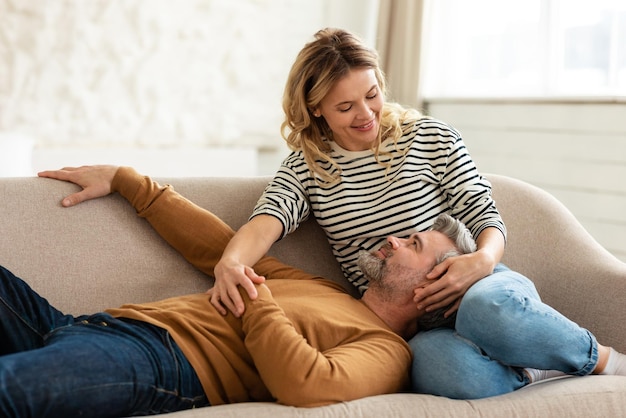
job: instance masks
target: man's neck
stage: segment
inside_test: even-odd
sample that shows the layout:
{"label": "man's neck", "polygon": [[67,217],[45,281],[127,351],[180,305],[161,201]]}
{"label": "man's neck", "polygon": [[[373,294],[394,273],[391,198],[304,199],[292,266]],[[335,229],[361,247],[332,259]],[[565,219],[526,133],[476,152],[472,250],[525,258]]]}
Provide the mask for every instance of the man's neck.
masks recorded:
{"label": "man's neck", "polygon": [[378,316],[396,333],[407,340],[414,336],[417,331],[417,319],[421,316],[421,312],[417,310],[416,304],[410,299],[401,302],[397,301],[391,302],[382,298],[375,292],[368,290],[364,294],[361,300],[364,304]]}

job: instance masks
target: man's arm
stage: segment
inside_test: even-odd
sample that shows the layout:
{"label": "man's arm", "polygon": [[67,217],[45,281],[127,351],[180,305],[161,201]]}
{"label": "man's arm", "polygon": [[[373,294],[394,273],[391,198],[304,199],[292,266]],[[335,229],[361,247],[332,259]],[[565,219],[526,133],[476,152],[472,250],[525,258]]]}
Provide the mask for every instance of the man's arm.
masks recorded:
{"label": "man's arm", "polygon": [[138,174],[134,169],[127,167],[120,167],[111,183],[111,191],[117,192],[129,201],[140,217],[145,218],[160,236],[164,239],[194,266],[210,276],[214,275],[214,268],[221,256],[224,249],[234,234],[233,230],[219,218],[210,212],[198,206],[179,194],[170,186],[162,186],[148,177]]}
{"label": "man's arm", "polygon": [[[311,407],[352,400],[369,396],[398,392],[406,389],[411,356],[410,348],[401,338],[390,332],[374,332],[359,340],[346,343],[322,352],[311,345],[306,338],[298,333],[289,319],[273,298],[268,286],[258,285],[257,289],[259,296],[252,302],[242,293],[246,302],[246,311],[242,317],[245,343],[266,386],[279,403],[303,407]],[[334,330],[324,329],[320,333],[332,333]]]}
{"label": "man's arm", "polygon": [[213,276],[213,269],[228,242],[234,234],[234,231],[214,215],[179,195],[169,186],[162,186],[129,167],[103,166],[85,166],[74,168],[70,167],[59,170],[43,171],[39,176],[75,183],[83,189],[66,197],[62,201],[63,206],[69,207],[116,192],[129,201],[139,216],[144,218],[149,222],[159,235],[177,250],[193,265],[207,274]]}

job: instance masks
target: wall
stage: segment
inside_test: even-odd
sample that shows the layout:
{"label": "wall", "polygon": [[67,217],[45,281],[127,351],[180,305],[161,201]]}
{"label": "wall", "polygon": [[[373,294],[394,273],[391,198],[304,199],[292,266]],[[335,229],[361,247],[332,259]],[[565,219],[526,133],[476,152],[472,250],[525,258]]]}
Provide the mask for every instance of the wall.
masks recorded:
{"label": "wall", "polygon": [[430,114],[451,124],[460,130],[471,153],[481,171],[508,175],[521,179],[545,189],[562,201],[601,244],[620,259],[626,261],[626,103],[612,102],[576,102],[560,103],[520,101],[516,102],[445,99],[430,101],[427,105]]}
{"label": "wall", "polygon": [[[73,157],[79,152],[85,162],[126,150],[140,161],[162,155],[175,148],[204,155],[210,162],[202,173],[208,175],[219,174],[222,170],[208,170],[222,160],[225,154],[209,150],[230,147],[248,152],[283,155],[286,151],[278,129],[282,120],[281,97],[288,71],[298,51],[319,28],[329,25],[343,26],[358,32],[371,32],[378,0],[235,0],[54,0],[0,0],[0,117],[1,148],[19,152],[15,142],[30,138],[34,144],[34,165],[27,170],[32,172],[47,164],[57,164],[63,150],[70,150]],[[23,169],[8,170],[6,163],[0,175],[23,174]],[[1,163],[15,158],[5,152]],[[189,174],[180,163],[180,176]],[[237,167],[237,161],[228,160],[232,167]],[[135,150],[150,150],[145,155]]]}

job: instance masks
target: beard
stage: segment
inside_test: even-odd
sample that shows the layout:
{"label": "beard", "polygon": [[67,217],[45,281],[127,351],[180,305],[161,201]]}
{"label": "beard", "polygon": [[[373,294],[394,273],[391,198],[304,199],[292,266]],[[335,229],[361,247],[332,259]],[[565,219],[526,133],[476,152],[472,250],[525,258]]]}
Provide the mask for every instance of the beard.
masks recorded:
{"label": "beard", "polygon": [[386,268],[385,260],[379,258],[367,251],[361,250],[358,255],[357,264],[362,272],[366,277],[370,283],[381,283],[383,279]]}
{"label": "beard", "polygon": [[413,291],[416,287],[422,286],[429,282],[426,278],[427,271],[421,271],[404,266],[395,264],[388,264],[386,258],[382,259],[367,251],[360,251],[357,261],[358,266],[364,275],[369,281],[369,289],[372,290],[386,301],[399,300],[408,296],[412,297]]}

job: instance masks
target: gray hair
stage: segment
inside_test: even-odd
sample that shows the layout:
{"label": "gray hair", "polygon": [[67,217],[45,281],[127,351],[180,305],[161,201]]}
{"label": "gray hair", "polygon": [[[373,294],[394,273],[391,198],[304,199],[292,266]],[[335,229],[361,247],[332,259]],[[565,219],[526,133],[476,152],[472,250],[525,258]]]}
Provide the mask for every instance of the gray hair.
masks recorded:
{"label": "gray hair", "polygon": [[471,253],[476,251],[477,247],[472,235],[468,228],[460,221],[446,214],[439,214],[430,230],[441,232],[454,242],[456,249],[448,252],[441,255],[437,261],[439,263],[449,257],[458,255]]}

